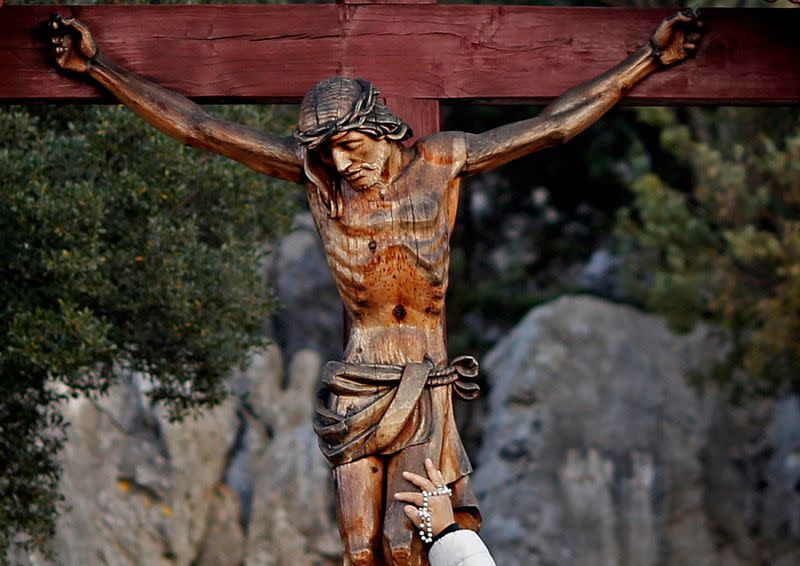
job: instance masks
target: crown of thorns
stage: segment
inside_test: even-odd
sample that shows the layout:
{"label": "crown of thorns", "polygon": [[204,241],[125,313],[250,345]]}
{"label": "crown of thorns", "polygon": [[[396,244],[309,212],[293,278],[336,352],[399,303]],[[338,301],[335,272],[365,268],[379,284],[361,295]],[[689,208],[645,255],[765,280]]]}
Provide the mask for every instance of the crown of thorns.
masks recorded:
{"label": "crown of thorns", "polygon": [[312,149],[316,148],[334,134],[351,130],[357,130],[377,138],[386,138],[398,141],[402,141],[412,136],[410,127],[386,108],[378,99],[379,91],[367,80],[335,77],[318,82],[304,97],[301,103],[299,121],[294,136],[300,143]]}

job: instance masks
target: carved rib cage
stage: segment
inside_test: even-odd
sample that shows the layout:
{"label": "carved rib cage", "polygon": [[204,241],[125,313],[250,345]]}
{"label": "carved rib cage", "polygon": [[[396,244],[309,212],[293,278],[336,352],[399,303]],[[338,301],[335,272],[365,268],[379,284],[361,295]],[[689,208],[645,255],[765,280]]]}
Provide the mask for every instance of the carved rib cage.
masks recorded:
{"label": "carved rib cage", "polygon": [[404,149],[404,164],[388,186],[359,192],[342,183],[343,206],[340,216],[332,218],[314,185],[308,187],[309,200],[326,252],[328,263],[347,311],[351,314],[353,324],[344,357],[352,362],[405,363],[429,356],[441,363],[447,358],[442,317],[449,270],[449,239],[454,219],[460,180],[456,176],[457,166],[451,141],[433,151],[424,140],[412,149]]}
{"label": "carved rib cage", "polygon": [[439,196],[423,189],[415,190],[399,179],[388,192],[386,200],[369,204],[346,202],[342,218],[337,221],[326,221],[321,229],[329,264],[344,302],[356,322],[399,306],[436,316],[441,313],[448,281],[449,255],[449,232],[446,212]]}

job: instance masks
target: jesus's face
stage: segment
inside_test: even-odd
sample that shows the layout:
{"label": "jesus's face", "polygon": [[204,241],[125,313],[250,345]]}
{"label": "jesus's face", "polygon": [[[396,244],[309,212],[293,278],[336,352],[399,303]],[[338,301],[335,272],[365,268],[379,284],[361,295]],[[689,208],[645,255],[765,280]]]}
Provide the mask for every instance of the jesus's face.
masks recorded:
{"label": "jesus's face", "polygon": [[320,150],[321,156],[324,162],[335,169],[347,182],[354,189],[358,191],[366,190],[376,185],[380,180],[389,155],[389,141],[376,139],[366,134],[352,130],[333,135]]}

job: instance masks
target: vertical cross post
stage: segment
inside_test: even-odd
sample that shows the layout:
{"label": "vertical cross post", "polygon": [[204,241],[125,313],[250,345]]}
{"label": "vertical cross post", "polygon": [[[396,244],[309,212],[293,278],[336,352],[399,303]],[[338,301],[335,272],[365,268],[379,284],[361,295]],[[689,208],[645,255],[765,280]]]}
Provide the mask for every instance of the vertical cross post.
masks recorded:
{"label": "vertical cross post", "polygon": [[[405,121],[410,126],[414,133],[413,138],[408,143],[412,144],[418,139],[439,131],[440,127],[440,103],[438,99],[412,98],[396,95],[385,96],[386,105],[391,111]],[[358,6],[373,4],[408,5],[431,4],[436,4],[438,0],[336,0],[340,10],[340,17],[346,19],[350,14],[349,10]],[[343,307],[343,346],[347,344],[351,323],[349,315]],[[442,315],[444,324],[444,312]]]}

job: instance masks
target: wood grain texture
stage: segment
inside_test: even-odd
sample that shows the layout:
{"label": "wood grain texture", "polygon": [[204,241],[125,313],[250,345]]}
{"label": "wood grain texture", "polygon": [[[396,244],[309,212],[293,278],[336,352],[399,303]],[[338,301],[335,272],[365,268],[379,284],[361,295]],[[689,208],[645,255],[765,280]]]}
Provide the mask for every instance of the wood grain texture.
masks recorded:
{"label": "wood grain texture", "polygon": [[438,0],[336,0],[338,4],[357,5],[374,5],[379,4],[388,5],[411,4],[436,4]]}
{"label": "wood grain texture", "polygon": [[[131,70],[201,101],[297,101],[309,87],[322,78],[339,74],[370,79],[389,97],[507,102],[537,102],[547,100],[614,65],[646,41],[660,20],[672,10],[504,6],[402,5],[325,5],[265,6],[97,6],[89,7],[5,6],[0,13],[0,101],[108,101],[98,89],[72,77],[61,76],[48,64],[41,26],[54,9],[83,19],[92,29],[103,52]],[[800,11],[785,9],[707,9],[704,14],[708,32],[697,58],[648,79],[629,94],[627,101],[634,104],[779,104],[800,102]]]}
{"label": "wood grain texture", "polygon": [[414,99],[398,96],[388,96],[386,99],[386,105],[393,113],[402,119],[412,128],[414,135],[408,143],[408,145],[413,144],[418,139],[425,136],[439,131],[439,101],[432,99]]}

